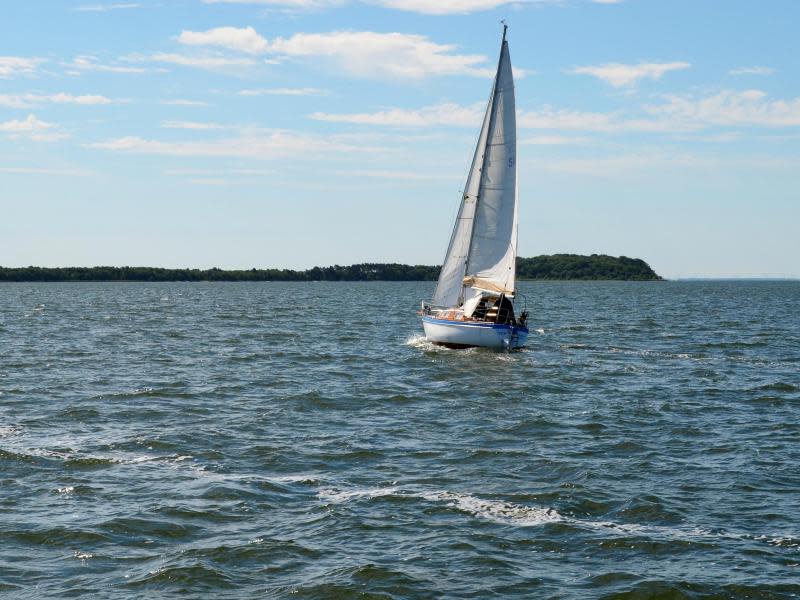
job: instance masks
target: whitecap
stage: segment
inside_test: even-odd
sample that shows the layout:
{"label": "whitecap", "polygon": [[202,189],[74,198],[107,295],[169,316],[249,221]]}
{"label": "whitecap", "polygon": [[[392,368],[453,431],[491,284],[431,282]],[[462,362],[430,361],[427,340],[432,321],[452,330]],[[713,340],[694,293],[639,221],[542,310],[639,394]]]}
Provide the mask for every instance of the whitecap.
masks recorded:
{"label": "whitecap", "polygon": [[325,489],[319,490],[317,494],[319,498],[328,503],[339,504],[355,499],[366,498],[374,498],[394,495],[401,491],[396,487],[385,487],[381,488],[356,488],[347,490],[331,489]]}
{"label": "whitecap", "polygon": [[787,548],[800,548],[800,542],[797,538],[789,537],[774,537],[766,540],[768,544],[780,547]]}
{"label": "whitecap", "polygon": [[470,495],[441,491],[419,494],[425,499],[431,501],[445,501],[448,505],[477,517],[482,518],[498,523],[527,527],[565,520],[557,511],[551,508],[527,506],[504,501],[486,500]]}
{"label": "whitecap", "polygon": [[554,508],[527,506],[508,502],[483,499],[467,494],[444,491],[419,491],[394,487],[377,487],[374,488],[326,489],[318,490],[318,497],[327,503],[338,504],[365,498],[369,499],[390,496],[400,496],[408,498],[418,498],[431,502],[442,502],[463,512],[498,523],[527,527],[565,520]]}
{"label": "whitecap", "polygon": [[776,535],[768,536],[764,535],[758,536],[734,532],[714,531],[699,526],[683,525],[668,526],[593,520],[564,516],[552,507],[527,505],[499,500],[484,499],[470,494],[452,492],[444,490],[434,491],[421,489],[416,486],[402,488],[392,482],[392,486],[376,487],[341,487],[321,489],[316,493],[319,499],[328,504],[342,504],[347,502],[386,497],[418,498],[433,503],[442,503],[464,513],[499,524],[521,527],[530,527],[559,522],[586,530],[602,531],[606,535],[669,539],[674,540],[708,539],[754,540],[785,548],[800,548],[800,539]]}
{"label": "whitecap", "polygon": [[[0,438],[6,437],[19,434],[22,430],[21,427],[15,426],[0,426]],[[0,395],[2,395],[2,392],[0,392]]]}
{"label": "whitecap", "polygon": [[270,482],[281,484],[290,483],[317,483],[317,478],[309,474],[292,474],[290,475],[275,476],[266,478]]}
{"label": "whitecap", "polygon": [[438,347],[427,339],[424,335],[414,335],[406,340],[405,345],[415,348],[418,348],[424,350],[436,350],[440,347]]}

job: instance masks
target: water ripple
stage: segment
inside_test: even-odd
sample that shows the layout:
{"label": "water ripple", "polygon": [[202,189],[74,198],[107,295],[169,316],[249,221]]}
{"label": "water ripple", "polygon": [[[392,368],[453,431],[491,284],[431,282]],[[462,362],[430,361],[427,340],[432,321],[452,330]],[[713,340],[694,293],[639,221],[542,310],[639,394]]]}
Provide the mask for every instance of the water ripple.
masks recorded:
{"label": "water ripple", "polygon": [[[431,291],[428,283],[184,284],[1,284],[0,312],[0,593],[19,598],[82,596],[96,598],[141,597],[462,598],[788,598],[799,597],[800,383],[800,285],[792,282],[594,283],[522,283],[532,314],[529,348],[512,354],[435,347],[424,339],[415,309]],[[342,312],[342,306],[360,306],[358,314]]]}

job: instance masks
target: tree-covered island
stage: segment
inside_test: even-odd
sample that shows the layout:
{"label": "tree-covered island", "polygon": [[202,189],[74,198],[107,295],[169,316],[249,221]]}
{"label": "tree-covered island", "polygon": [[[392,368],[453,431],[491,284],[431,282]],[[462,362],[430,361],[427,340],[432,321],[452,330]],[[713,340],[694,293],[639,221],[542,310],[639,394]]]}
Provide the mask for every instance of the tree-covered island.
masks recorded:
{"label": "tree-covered island", "polygon": [[[141,281],[151,282],[162,281],[406,281],[433,281],[438,278],[439,266],[409,265],[394,263],[365,263],[347,266],[316,267],[306,270],[270,269],[231,270],[213,269],[177,269],[146,267],[112,267],[108,266],[47,268],[47,267],[0,268],[0,282]],[[621,256],[557,254],[517,259],[517,279],[546,280],[630,280],[643,281],[662,280],[645,261]]]}

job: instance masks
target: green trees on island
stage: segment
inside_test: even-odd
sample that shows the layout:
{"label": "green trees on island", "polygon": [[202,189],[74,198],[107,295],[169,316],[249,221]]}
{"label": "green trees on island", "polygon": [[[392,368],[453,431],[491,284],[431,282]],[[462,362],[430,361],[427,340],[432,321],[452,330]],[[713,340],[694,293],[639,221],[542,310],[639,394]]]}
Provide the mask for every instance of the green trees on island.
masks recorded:
{"label": "green trees on island", "polygon": [[656,280],[661,279],[644,260],[631,258],[623,256],[617,257],[593,254],[589,256],[570,254],[556,254],[552,255],[543,255],[531,258],[517,258],[517,276],[521,279],[570,280]]}
{"label": "green trees on island", "polygon": [[[195,269],[171,269],[148,267],[112,267],[108,266],[49,268],[44,267],[0,268],[0,281],[34,282],[107,281],[306,281],[432,281],[438,278],[439,266],[409,265],[394,263],[365,263],[347,266],[316,267],[301,271],[282,269],[225,270],[214,268],[205,270]],[[565,254],[539,256],[531,258],[517,258],[517,273],[519,279],[582,280],[657,280],[661,279],[644,260],[595,254],[588,256]]]}
{"label": "green trees on island", "polygon": [[302,271],[279,269],[224,270],[215,267],[207,270],[193,269],[171,269],[148,267],[111,267],[107,266],[87,267],[44,268],[40,267],[8,268],[0,267],[0,281],[211,281],[395,281],[411,281],[434,280],[438,277],[439,266],[414,266],[398,264],[366,263],[348,266],[316,267]]}

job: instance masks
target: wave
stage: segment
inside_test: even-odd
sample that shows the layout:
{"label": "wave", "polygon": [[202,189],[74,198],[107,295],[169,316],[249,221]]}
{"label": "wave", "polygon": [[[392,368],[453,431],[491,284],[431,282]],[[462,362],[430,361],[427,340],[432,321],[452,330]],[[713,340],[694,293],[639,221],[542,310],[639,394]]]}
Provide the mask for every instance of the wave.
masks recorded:
{"label": "wave", "polygon": [[328,504],[340,504],[355,499],[359,499],[366,498],[370,499],[384,496],[399,495],[408,495],[402,493],[400,489],[396,487],[388,487],[384,488],[359,488],[347,490],[323,489],[317,492],[318,497]]}
{"label": "wave", "polygon": [[421,493],[420,497],[430,501],[442,502],[463,512],[498,523],[515,525],[521,527],[529,527],[565,520],[554,508],[534,507],[508,502],[492,500],[486,500],[467,494],[438,491],[440,492]]}
{"label": "wave", "polygon": [[767,391],[786,392],[792,392],[799,391],[800,387],[796,385],[778,381],[773,383],[763,385],[752,389],[755,390]]}
{"label": "wave", "polygon": [[22,428],[18,426],[0,426],[0,438],[8,437],[18,435],[22,432]]}
{"label": "wave", "polygon": [[234,587],[234,580],[224,572],[209,566],[200,564],[185,566],[162,567],[148,572],[145,576],[128,580],[125,585],[129,587],[138,588],[149,587],[161,589],[180,587],[184,592],[188,589],[197,590],[210,590],[230,588]]}
{"label": "wave", "polygon": [[389,486],[387,487],[337,489],[332,488],[320,489],[317,494],[322,501],[329,504],[340,504],[354,500],[371,499],[386,497],[413,498],[437,503],[441,503],[474,516],[500,523],[526,527],[565,520],[554,508],[527,506],[510,502],[483,499],[469,494],[444,491],[425,491]]}
{"label": "wave", "polygon": [[742,349],[768,346],[770,344],[765,340],[757,340],[753,341],[732,341],[708,342],[698,345],[702,348],[717,349]]}
{"label": "wave", "polygon": [[104,393],[92,396],[90,399],[95,400],[117,399],[121,400],[128,399],[133,399],[145,397],[174,398],[192,398],[196,396],[195,392],[184,391],[185,384],[182,381],[174,384],[169,384],[159,387],[143,386],[132,390]]}
{"label": "wave", "polygon": [[439,351],[445,348],[438,346],[427,340],[426,336],[422,335],[413,335],[406,340],[405,345],[426,351]]}
{"label": "wave", "polygon": [[593,520],[565,515],[548,506],[535,506],[502,500],[482,498],[468,493],[439,490],[426,490],[415,487],[403,487],[394,485],[380,487],[363,487],[326,488],[318,490],[317,497],[326,504],[340,505],[350,502],[369,501],[381,498],[416,499],[439,504],[477,518],[515,527],[533,527],[551,524],[560,524],[588,531],[592,531],[624,538],[633,537],[651,538],[688,543],[713,543],[719,540],[752,540],[783,548],[800,548],[800,540],[790,536],[757,536],[752,534],[714,530],[704,527],[678,524],[674,525],[655,525],[639,523],[625,523],[606,520]]}
{"label": "wave", "polygon": [[484,356],[491,356],[493,360],[501,362],[516,361],[516,354],[527,350],[525,347],[511,353],[496,352],[494,349],[474,347],[454,349],[432,343],[423,335],[415,335],[410,337],[405,341],[405,345],[426,352],[448,354],[452,354],[458,356],[470,356],[480,352]]}

